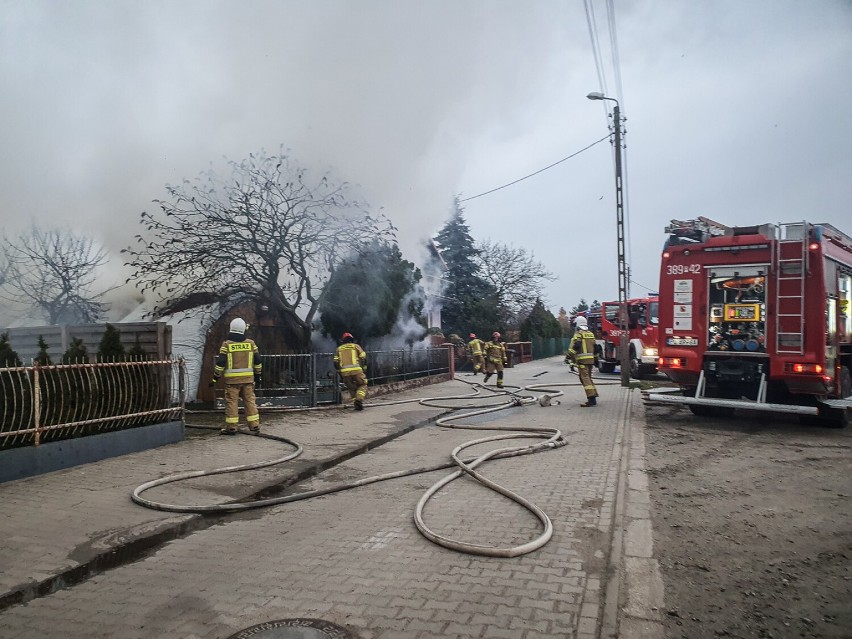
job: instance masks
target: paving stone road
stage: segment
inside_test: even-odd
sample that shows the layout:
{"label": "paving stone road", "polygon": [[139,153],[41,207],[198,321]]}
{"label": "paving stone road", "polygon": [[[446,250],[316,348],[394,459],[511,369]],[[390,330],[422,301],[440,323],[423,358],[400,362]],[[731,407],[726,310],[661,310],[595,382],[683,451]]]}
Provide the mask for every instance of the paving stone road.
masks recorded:
{"label": "paving stone road", "polygon": [[[284,505],[219,516],[169,513],[141,507],[129,499],[134,488],[146,481],[178,472],[242,464],[283,456],[289,449],[280,443],[253,437],[195,436],[177,444],[0,485],[4,515],[0,524],[0,637],[28,639],[62,637],[225,639],[255,624],[279,619],[318,618],[342,626],[359,639],[415,639],[436,637],[535,638],[659,637],[662,588],[653,553],[639,391],[621,388],[616,377],[602,387],[599,407],[581,409],[582,391],[559,357],[508,368],[507,383],[519,385],[569,383],[557,405],[515,407],[471,420],[513,426],[559,428],[569,445],[545,452],[485,463],[481,472],[540,506],[554,523],[553,537],[544,547],[520,557],[506,559],[464,554],[432,544],[413,524],[414,507],[426,489],[451,470],[419,474]],[[305,453],[287,464],[244,473],[207,476],[146,491],[145,497],[180,504],[220,503],[250,495],[300,474],[310,477],[288,488],[288,493],[312,490],[375,475],[448,461],[453,447],[484,434],[480,431],[441,428],[433,422],[449,410],[399,400],[471,393],[465,374],[454,380],[375,399],[363,413],[340,409],[264,414],[263,430],[300,442]],[[425,522],[440,534],[481,544],[505,546],[527,542],[538,535],[542,526],[527,510],[465,477],[443,489],[425,508]],[[373,441],[383,444],[363,452]]]}

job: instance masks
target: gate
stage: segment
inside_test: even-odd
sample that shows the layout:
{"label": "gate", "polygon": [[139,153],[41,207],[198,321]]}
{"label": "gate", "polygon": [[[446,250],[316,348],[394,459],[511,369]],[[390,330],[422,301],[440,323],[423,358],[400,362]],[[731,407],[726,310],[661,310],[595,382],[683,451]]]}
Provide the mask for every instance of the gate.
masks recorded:
{"label": "gate", "polygon": [[[340,402],[341,392],[339,381],[334,366],[332,353],[260,355],[263,368],[262,385],[256,389],[257,401],[259,407],[313,407],[326,404],[336,404]],[[222,402],[221,398],[217,398],[217,404]]]}

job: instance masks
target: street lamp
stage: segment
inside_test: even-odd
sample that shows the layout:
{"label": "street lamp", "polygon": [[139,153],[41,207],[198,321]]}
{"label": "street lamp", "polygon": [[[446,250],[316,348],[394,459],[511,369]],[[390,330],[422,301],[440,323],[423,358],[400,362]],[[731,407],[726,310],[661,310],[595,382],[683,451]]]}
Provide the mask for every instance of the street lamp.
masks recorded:
{"label": "street lamp", "polygon": [[613,115],[615,159],[616,201],[617,228],[618,270],[620,325],[619,357],[621,373],[621,385],[628,388],[630,384],[630,363],[628,337],[627,304],[628,277],[625,255],[625,241],[623,199],[622,178],[622,132],[620,106],[617,99],[606,96],[599,92],[591,92],[586,97],[591,100],[608,100],[614,102]]}

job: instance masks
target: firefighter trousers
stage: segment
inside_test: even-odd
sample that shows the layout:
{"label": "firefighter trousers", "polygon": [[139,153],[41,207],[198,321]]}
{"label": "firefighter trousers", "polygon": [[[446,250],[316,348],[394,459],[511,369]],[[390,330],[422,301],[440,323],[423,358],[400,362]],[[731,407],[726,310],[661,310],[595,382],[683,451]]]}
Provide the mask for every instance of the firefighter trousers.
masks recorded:
{"label": "firefighter trousers", "polygon": [[497,387],[501,388],[503,387],[504,367],[502,360],[496,360],[489,359],[486,363],[486,375],[483,381],[487,382],[490,377],[496,372],[497,376]]}
{"label": "firefighter trousers", "polygon": [[587,398],[598,397],[598,393],[595,385],[592,379],[592,372],[593,366],[585,364],[577,364],[579,378],[585,392]]}
{"label": "firefighter trousers", "polygon": [[349,392],[353,402],[362,401],[366,398],[367,392],[367,380],[365,375],[362,371],[349,374],[341,374],[341,378],[343,383]]}
{"label": "firefighter trousers", "polygon": [[238,401],[242,397],[245,410],[246,420],[250,426],[257,426],[259,423],[259,415],[256,403],[254,388],[254,383],[232,384],[226,383],[224,388],[225,406],[225,423],[229,428],[234,427],[239,423]]}

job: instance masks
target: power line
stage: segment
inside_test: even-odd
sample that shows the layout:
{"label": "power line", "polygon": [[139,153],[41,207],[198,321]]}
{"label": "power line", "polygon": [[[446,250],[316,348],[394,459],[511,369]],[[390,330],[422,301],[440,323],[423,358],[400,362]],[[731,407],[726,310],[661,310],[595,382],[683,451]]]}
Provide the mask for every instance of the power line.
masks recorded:
{"label": "power line", "polygon": [[471,197],[460,199],[459,202],[464,202],[469,201],[511,186],[545,171],[556,166],[561,163],[578,155],[583,152],[610,138],[609,134],[574,153],[559,160],[543,168],[523,177],[498,187]]}
{"label": "power line", "polygon": [[586,19],[598,78],[601,90],[605,95],[607,92],[606,75],[603,69],[602,60],[602,55],[600,49],[599,39],[597,35],[597,28],[594,10],[593,0],[584,0],[584,6],[586,15]]}
{"label": "power line", "polygon": [[631,279],[630,282],[642,288],[647,290],[649,292],[656,292],[658,289],[658,287],[652,288],[646,286],[636,281]]}
{"label": "power line", "polygon": [[607,10],[608,28],[610,39],[612,63],[616,87],[617,96],[621,102],[622,106],[624,106],[621,77],[620,60],[618,45],[614,5],[613,0],[607,0],[606,6]]}

